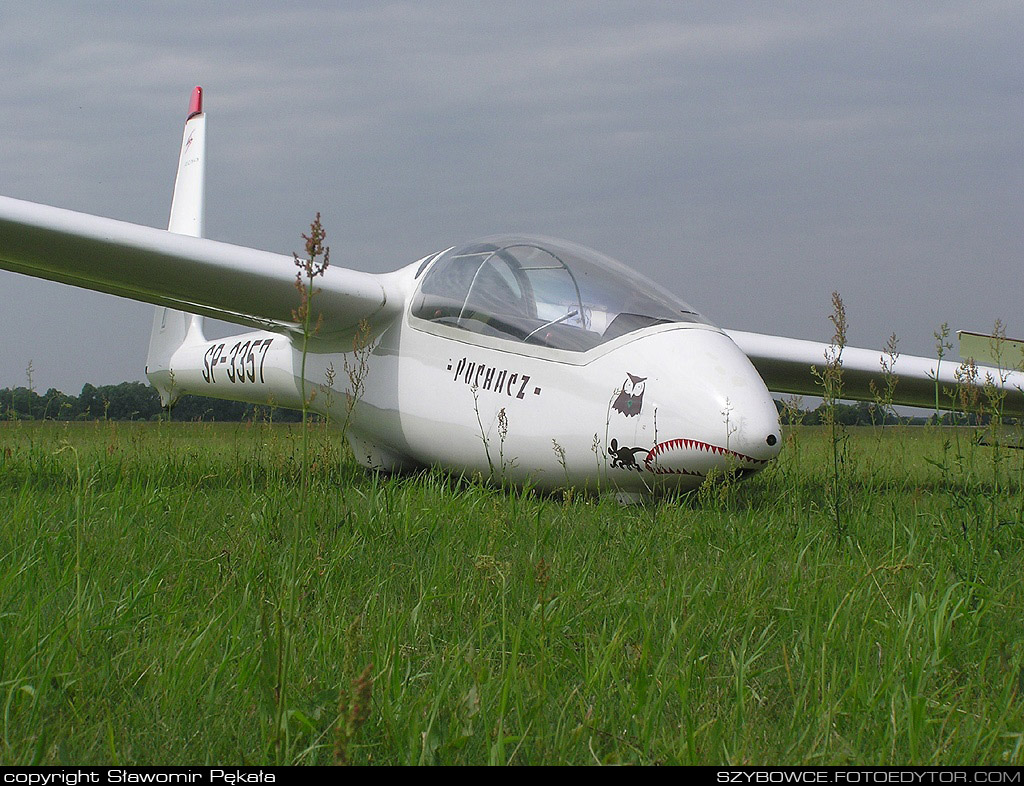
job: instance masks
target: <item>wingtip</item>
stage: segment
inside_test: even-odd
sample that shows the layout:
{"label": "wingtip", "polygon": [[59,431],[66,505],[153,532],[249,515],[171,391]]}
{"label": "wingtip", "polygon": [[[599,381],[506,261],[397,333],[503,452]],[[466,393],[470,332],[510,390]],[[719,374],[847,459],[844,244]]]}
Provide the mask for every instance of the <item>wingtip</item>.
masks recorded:
{"label": "wingtip", "polygon": [[195,116],[203,112],[203,90],[201,86],[196,86],[193,91],[190,100],[189,109],[189,113],[186,120],[190,119]]}

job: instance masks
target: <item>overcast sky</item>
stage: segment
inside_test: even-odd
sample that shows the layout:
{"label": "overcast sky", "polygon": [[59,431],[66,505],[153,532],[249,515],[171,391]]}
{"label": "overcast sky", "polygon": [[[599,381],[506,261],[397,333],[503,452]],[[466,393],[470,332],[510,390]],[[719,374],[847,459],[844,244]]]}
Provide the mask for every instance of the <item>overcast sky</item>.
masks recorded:
{"label": "overcast sky", "polygon": [[[207,236],[285,254],[297,249],[315,211],[322,212],[334,264],[376,272],[390,270],[455,243],[498,232],[528,232],[567,238],[614,256],[673,290],[720,326],[828,341],[831,290],[847,302],[851,344],[878,347],[895,331],[904,353],[931,354],[938,325],[986,330],[1000,317],[1012,337],[1024,337],[1021,266],[1024,261],[1024,4],[1016,0],[869,3],[603,2],[219,3],[204,2],[6,3],[0,8],[0,194],[165,228],[183,121],[193,85],[205,87],[208,121]],[[152,306],[0,272],[0,387],[24,385],[30,360],[38,390],[143,379]]]}

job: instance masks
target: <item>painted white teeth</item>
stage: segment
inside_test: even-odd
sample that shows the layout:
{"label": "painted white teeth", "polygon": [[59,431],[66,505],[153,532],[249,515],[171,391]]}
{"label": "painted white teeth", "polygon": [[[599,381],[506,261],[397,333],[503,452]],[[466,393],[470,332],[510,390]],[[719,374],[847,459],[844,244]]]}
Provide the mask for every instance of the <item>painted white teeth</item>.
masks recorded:
{"label": "painted white teeth", "polygon": [[672,468],[660,466],[656,463],[657,458],[667,452],[680,449],[710,453],[714,455],[731,457],[738,461],[757,466],[766,464],[768,460],[751,457],[726,448],[701,441],[685,438],[677,438],[656,444],[648,453],[644,460],[647,470],[655,474],[675,474],[697,476],[702,476],[703,473],[682,468]]}

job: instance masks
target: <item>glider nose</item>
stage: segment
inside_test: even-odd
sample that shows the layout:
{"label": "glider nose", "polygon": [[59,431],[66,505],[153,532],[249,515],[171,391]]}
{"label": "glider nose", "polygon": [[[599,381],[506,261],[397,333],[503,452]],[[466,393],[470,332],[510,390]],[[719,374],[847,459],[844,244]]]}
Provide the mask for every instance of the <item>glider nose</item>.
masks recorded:
{"label": "glider nose", "polygon": [[726,439],[726,447],[732,452],[744,457],[760,467],[777,457],[781,449],[781,429],[776,405],[760,376],[746,357],[737,348],[734,375],[741,375],[746,379],[743,385],[721,390],[719,395],[720,413]]}
{"label": "glider nose", "polygon": [[712,472],[738,472],[746,474],[760,470],[780,453],[781,433],[776,405],[763,381],[748,359],[730,338],[714,329],[686,329],[664,333],[657,337],[665,342],[662,354],[675,360],[666,375],[670,384],[659,404],[653,447],[644,459],[645,469],[659,475],[687,475],[701,478]]}

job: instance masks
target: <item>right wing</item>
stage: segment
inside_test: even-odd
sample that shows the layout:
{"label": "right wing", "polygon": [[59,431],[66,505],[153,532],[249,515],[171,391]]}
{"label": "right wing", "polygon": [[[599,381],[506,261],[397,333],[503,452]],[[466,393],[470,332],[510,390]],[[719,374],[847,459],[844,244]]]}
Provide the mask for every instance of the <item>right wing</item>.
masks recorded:
{"label": "right wing", "polygon": [[[295,287],[297,269],[291,257],[0,196],[0,269],[65,283],[253,327],[293,333],[301,332],[292,315],[300,299]],[[373,324],[398,313],[403,300],[386,275],[378,275],[330,266],[322,278],[315,279],[315,310],[323,314],[323,326],[317,338],[326,340],[350,334],[364,318]]]}
{"label": "right wing", "polygon": [[[968,366],[949,359],[938,360],[899,354],[891,365],[896,381],[892,404],[945,410],[960,409],[950,393],[965,385],[979,389],[983,394],[987,386],[1006,394],[1002,406],[1002,414],[1024,416],[1024,374],[1019,369],[975,366],[977,373],[973,381],[969,379]],[[750,359],[769,389],[774,392],[816,396],[822,396],[822,386],[812,369],[822,371],[826,365],[826,353],[831,350],[830,344],[741,331],[725,330],[727,334]],[[853,347],[844,347],[841,355],[843,399],[874,401],[878,397],[871,387],[872,380],[880,394],[887,387],[881,363],[889,358],[882,352]]]}

